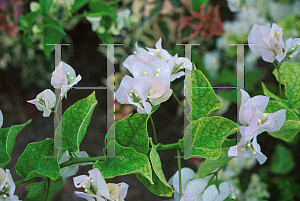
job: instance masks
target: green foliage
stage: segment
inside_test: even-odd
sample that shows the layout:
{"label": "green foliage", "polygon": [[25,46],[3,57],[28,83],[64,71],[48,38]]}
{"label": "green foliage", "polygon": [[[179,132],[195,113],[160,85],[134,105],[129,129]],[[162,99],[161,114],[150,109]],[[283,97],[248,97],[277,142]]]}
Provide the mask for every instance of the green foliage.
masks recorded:
{"label": "green foliage", "polygon": [[36,175],[36,173],[50,178],[54,180],[58,178],[59,177],[60,169],[58,162],[58,160],[54,154],[54,140],[52,139],[49,139],[38,142],[36,142],[28,144],[23,153],[20,157],[15,167],[16,172],[21,176],[21,177],[26,178],[32,177],[32,174]]}
{"label": "green foliage", "polygon": [[75,0],[73,6],[72,4],[71,13],[75,13],[76,12],[81,8],[87,4],[90,0]]}
{"label": "green foliage", "polygon": [[62,177],[58,177],[56,180],[48,179],[50,178],[45,178],[45,181],[41,182],[37,182],[33,183],[30,184],[25,187],[27,191],[30,191],[25,198],[24,201],[35,201],[37,200],[50,201],[53,196],[61,189],[63,188],[64,182]]}
{"label": "green foliage", "polygon": [[166,41],[169,41],[170,30],[168,25],[166,21],[159,19],[157,20],[157,24],[163,36]]}
{"label": "green foliage", "polygon": [[1,128],[0,131],[0,159],[1,163],[0,164],[0,168],[4,169],[6,165],[11,159],[11,154],[15,144],[15,140],[18,135],[24,127],[31,123],[31,120],[30,120],[25,123],[21,125],[14,125],[9,128]]}
{"label": "green foliage", "polygon": [[40,5],[41,7],[42,13],[43,15],[47,15],[49,11],[51,4],[52,4],[52,0],[39,0]]}
{"label": "green foliage", "polygon": [[61,121],[55,132],[55,145],[60,149],[66,150],[73,153],[78,152],[80,144],[84,137],[86,133],[87,128],[90,122],[93,111],[98,102],[95,96],[95,92],[94,92],[86,98],[80,100],[73,105],[68,108],[64,113]]}
{"label": "green foliage", "polygon": [[200,9],[202,5],[207,3],[209,0],[192,0],[192,10],[195,12],[199,12]]}
{"label": "green foliage", "polygon": [[221,149],[221,153],[220,157],[214,160],[210,160],[206,159],[204,164],[201,165],[198,170],[198,178],[204,178],[213,171],[222,166],[226,164],[233,158],[228,156],[229,147],[231,146],[235,146],[236,145],[236,141],[235,139],[229,140],[230,139],[225,139]]}
{"label": "green foliage", "polygon": [[115,158],[106,158],[105,161],[98,161],[94,163],[94,168],[98,168],[104,178],[111,178],[122,175],[132,174],[136,174],[141,175],[149,180],[149,182],[153,183],[152,180],[152,172],[150,163],[148,159],[144,154],[138,153],[135,149],[128,147],[124,147],[120,145],[116,142],[112,141],[108,143],[108,148],[113,147],[115,148]]}
{"label": "green foliage", "polygon": [[212,117],[205,117],[195,121],[188,125],[185,132],[184,139],[184,147],[188,147],[188,138],[192,137],[192,156],[200,156],[211,160],[219,158],[221,153],[221,147],[226,137],[232,134],[236,133],[237,124],[230,120],[223,117],[216,116]]}
{"label": "green foliage", "polygon": [[281,145],[277,145],[273,154],[272,157],[270,168],[270,170],[272,173],[279,174],[286,174],[290,172],[295,166],[295,162],[292,154],[289,149]]}
{"label": "green foliage", "polygon": [[22,30],[24,31],[22,39],[27,48],[33,48],[32,40],[31,36],[32,32],[32,28],[33,24],[36,19],[40,14],[41,13],[39,9],[38,11],[34,12],[27,13],[24,17],[24,15],[21,15],[19,19],[20,25],[20,30]]}
{"label": "green foliage", "polygon": [[181,8],[183,6],[180,0],[169,0],[173,7],[176,8]]}
{"label": "green foliage", "polygon": [[66,34],[63,29],[60,23],[56,20],[50,17],[43,17],[42,22],[44,28],[43,35],[43,49],[48,58],[51,52],[55,47],[55,45],[46,45],[49,44],[58,44],[60,43],[63,36],[64,35]]}
{"label": "green foliage", "polygon": [[154,145],[151,140],[152,148],[151,150],[149,155],[148,153],[148,158],[149,158],[151,162],[152,172],[152,178],[153,184],[149,183],[151,182],[145,178],[138,175],[137,176],[138,179],[153,193],[160,196],[171,197],[173,193],[173,188],[167,183],[166,179],[162,170],[160,157],[156,150],[159,145]]}
{"label": "green foliage", "polygon": [[[114,134],[115,136],[114,138],[118,144],[124,147],[130,147],[134,149],[139,153],[141,153],[145,155],[147,155],[149,147],[148,135],[147,128],[147,122],[151,114],[157,110],[159,106],[158,104],[157,106],[153,106],[152,112],[149,114],[150,115],[137,113],[132,116],[132,114],[129,115],[122,120],[115,122],[109,130],[108,133],[108,139],[112,139]],[[114,129],[115,133],[112,133]]]}
{"label": "green foliage", "polygon": [[270,92],[264,84],[263,82],[262,85],[263,91],[265,96],[268,96],[287,106],[288,102],[288,100],[282,99],[271,92]]}
{"label": "green foliage", "polygon": [[[217,109],[220,109],[222,106],[222,102],[219,100],[210,84],[206,77],[202,74],[202,72],[198,70],[193,70],[195,71],[192,71],[192,86],[190,85],[191,83],[191,78],[187,78],[186,84],[187,82],[187,95],[189,103],[192,102],[192,110],[188,117],[189,120],[191,120],[191,115],[193,121],[199,119],[203,117],[207,117],[210,113]],[[192,93],[191,90],[191,86],[192,88]]]}
{"label": "green foliage", "polygon": [[269,132],[270,135],[274,137],[279,138],[281,139],[289,142],[293,140],[295,136],[300,130],[300,122],[298,116],[290,109],[282,104],[278,102],[273,101],[269,101],[268,105],[265,111],[265,113],[273,113],[277,111],[282,109],[286,109],[286,117],[284,125],[283,125],[279,131],[273,132]]}

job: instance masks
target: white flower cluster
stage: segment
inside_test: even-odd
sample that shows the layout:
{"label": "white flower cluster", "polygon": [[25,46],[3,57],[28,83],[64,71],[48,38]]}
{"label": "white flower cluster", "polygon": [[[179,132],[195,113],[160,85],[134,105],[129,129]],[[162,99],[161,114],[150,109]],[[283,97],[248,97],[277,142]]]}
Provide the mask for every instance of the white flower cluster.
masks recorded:
{"label": "white flower cluster", "polygon": [[231,183],[227,182],[222,182],[219,186],[213,185],[208,186],[209,182],[205,179],[196,179],[196,175],[192,169],[188,168],[181,168],[181,173],[182,193],[183,195],[180,200],[179,191],[180,193],[179,184],[179,172],[177,171],[173,177],[169,180],[169,184],[173,186],[176,192],[174,194],[174,199],[177,201],[221,201],[227,198],[235,199],[234,187]]}
{"label": "white flower cluster", "polygon": [[183,68],[192,70],[192,65],[190,60],[176,55],[172,57],[161,45],[161,40],[160,38],[156,44],[156,49],[150,48],[145,49],[138,47],[136,42],[136,51],[125,60],[123,64],[133,76],[133,78],[126,75],[123,79],[116,93],[116,99],[122,104],[131,104],[137,106],[137,112],[150,114],[152,107],[151,105],[157,105],[168,100],[172,93],[172,89],[170,89],[170,82],[184,75]]}
{"label": "white flower cluster", "polygon": [[[107,201],[105,200],[114,201],[124,201],[125,198],[127,194],[127,192],[129,185],[123,182],[118,184],[110,183],[106,184],[106,183],[99,170],[99,169],[96,168],[89,171],[90,176],[82,175],[73,178],[74,184],[76,188],[85,188],[84,192],[75,191],[74,193],[78,196],[84,198],[89,201],[94,201],[95,199],[98,201]],[[93,191],[89,188],[92,186]]]}
{"label": "white flower cluster", "polygon": [[[81,79],[81,77],[79,74],[76,78],[76,74],[73,68],[69,65],[61,61],[52,74],[51,83],[53,87],[57,89],[61,89],[61,100],[63,97],[67,98],[67,93],[70,89],[72,87],[78,83]],[[39,111],[43,111],[43,116],[45,117],[49,117],[51,113],[51,109],[54,108],[56,101],[55,94],[49,89],[47,89],[42,92],[38,94],[36,98],[26,102],[36,105],[36,106]]]}
{"label": "white flower cluster", "polygon": [[0,201],[19,201],[19,200],[17,195],[14,195],[15,189],[16,187],[11,175],[9,169],[8,170],[7,168],[5,172],[1,167],[0,169]]}

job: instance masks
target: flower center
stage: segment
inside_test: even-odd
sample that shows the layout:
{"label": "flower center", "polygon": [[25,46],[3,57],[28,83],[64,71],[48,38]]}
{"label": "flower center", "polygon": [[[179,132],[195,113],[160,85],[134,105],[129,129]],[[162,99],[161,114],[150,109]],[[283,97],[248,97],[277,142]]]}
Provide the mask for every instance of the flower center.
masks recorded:
{"label": "flower center", "polygon": [[134,91],[132,89],[129,95],[132,99],[134,101],[132,102],[138,103],[142,100],[141,99],[137,93],[134,93]]}
{"label": "flower center", "polygon": [[179,71],[183,69],[183,66],[181,66],[185,63],[184,62],[183,60],[180,64],[176,63],[175,62],[175,66],[174,66],[171,74],[175,74],[179,72]]}

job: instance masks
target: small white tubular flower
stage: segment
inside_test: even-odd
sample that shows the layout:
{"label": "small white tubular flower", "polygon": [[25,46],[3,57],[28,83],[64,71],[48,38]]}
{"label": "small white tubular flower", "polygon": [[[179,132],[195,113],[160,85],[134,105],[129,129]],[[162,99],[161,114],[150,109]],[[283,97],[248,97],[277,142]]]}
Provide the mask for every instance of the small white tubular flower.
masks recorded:
{"label": "small white tubular flower", "polygon": [[15,189],[15,184],[10,173],[9,169],[5,169],[7,170],[5,172],[1,167],[0,169],[0,200],[7,201],[19,201],[18,196],[14,195]]}
{"label": "small white tubular flower", "polygon": [[186,58],[182,57],[179,57],[179,59],[177,53],[175,56],[168,60],[168,64],[170,68],[171,75],[170,80],[171,82],[178,78],[179,78],[184,75],[185,75],[184,71],[182,71],[180,70],[187,69],[191,71],[192,71],[192,64],[190,60]]}
{"label": "small white tubular flower", "polygon": [[[65,179],[68,177],[75,175],[78,171],[79,170],[79,166],[93,165],[93,163],[92,162],[88,162],[86,163],[75,164],[68,166],[67,166],[61,169],[60,172],[60,176],[62,176],[64,180]],[[66,151],[61,157],[60,161],[59,159],[59,164],[61,164],[67,161],[68,161],[70,156],[68,151]],[[83,158],[87,158],[89,157],[87,153],[88,152],[83,151],[79,151],[75,153],[74,153],[76,157]]]}
{"label": "small white tubular flower", "polygon": [[51,113],[51,107],[52,109],[55,105],[55,94],[49,89],[47,89],[37,95],[36,99],[34,99],[26,102],[33,104],[36,105],[36,106],[39,111],[43,111],[43,116],[45,117],[49,117]]}
{"label": "small white tubular flower", "polygon": [[150,54],[152,54],[157,57],[161,59],[165,59],[163,60],[167,61],[173,57],[168,53],[168,51],[162,48],[162,44],[161,44],[162,42],[161,37],[157,42],[155,46],[157,48],[155,49],[151,48],[147,48]]}
{"label": "small white tubular flower", "polygon": [[242,6],[242,1],[240,0],[227,0],[227,4],[229,9],[230,9],[231,12],[237,12],[241,10]]}
{"label": "small white tubular flower", "polygon": [[100,26],[100,22],[102,17],[86,17],[87,20],[91,23],[92,27],[92,29],[94,32],[97,31],[98,27]]}
{"label": "small white tubular flower", "polygon": [[276,59],[280,62],[284,60],[287,56],[288,51],[290,44],[291,46],[292,38],[287,39],[286,43],[285,45],[282,39],[283,32],[282,28],[277,25],[273,23],[271,28],[269,23],[268,23],[264,26],[254,25],[248,36],[248,43],[252,43],[253,44],[249,46],[251,50],[254,54],[258,56],[262,56],[262,59],[267,62],[271,63]]}
{"label": "small white tubular flower", "polygon": [[[108,183],[107,185],[106,183],[99,170],[99,169],[95,168],[95,169],[89,171],[90,176],[83,175],[73,178],[75,187],[79,188],[83,187],[85,189],[85,193],[83,192],[75,191],[74,193],[78,196],[84,198],[89,201],[95,201],[95,199],[98,201],[103,201],[107,200],[114,201],[118,200],[119,201],[123,201],[127,194],[128,187],[129,187],[126,183],[114,184]],[[93,188],[93,192],[90,188],[91,185]]]}
{"label": "small white tubular flower", "polygon": [[116,92],[116,98],[119,103],[124,104],[130,104],[134,105],[138,107],[138,112],[141,113],[145,113],[150,114],[152,108],[150,103],[146,102],[147,96],[149,94],[145,95],[146,91],[143,91],[143,86],[140,84],[142,80],[140,79],[136,79],[126,75],[121,82],[120,86]]}
{"label": "small white tubular flower", "polygon": [[0,129],[2,127],[3,123],[3,115],[1,109],[0,111]]}
{"label": "small white tubular flower", "polygon": [[116,22],[117,20],[117,29],[120,30],[124,27],[128,27],[130,23],[129,21],[129,17],[131,12],[129,8],[128,10],[127,8],[123,10],[119,12],[118,11],[117,17],[118,15]]}
{"label": "small white tubular flower", "polygon": [[[182,168],[181,170],[181,174],[182,192],[184,193],[187,187],[188,183],[195,179],[196,179],[196,175],[194,171],[192,169],[188,168]],[[177,171],[170,179],[168,183],[171,185],[172,185],[176,192],[180,193],[179,184],[179,172]]]}
{"label": "small white tubular flower", "polygon": [[76,74],[73,68],[69,65],[61,61],[57,67],[56,67],[54,72],[52,74],[51,83],[53,87],[57,89],[61,89],[61,93],[60,95],[62,99],[65,96],[67,99],[67,93],[70,88],[75,85],[81,80],[81,76],[79,74],[76,78]]}

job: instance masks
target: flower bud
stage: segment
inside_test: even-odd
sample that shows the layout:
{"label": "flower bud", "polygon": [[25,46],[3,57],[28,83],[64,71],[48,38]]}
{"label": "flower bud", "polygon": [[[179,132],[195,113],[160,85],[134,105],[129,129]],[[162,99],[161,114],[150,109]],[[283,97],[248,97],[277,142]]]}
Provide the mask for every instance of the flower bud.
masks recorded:
{"label": "flower bud", "polygon": [[262,122],[259,118],[258,120],[258,124],[261,125],[262,123]]}

